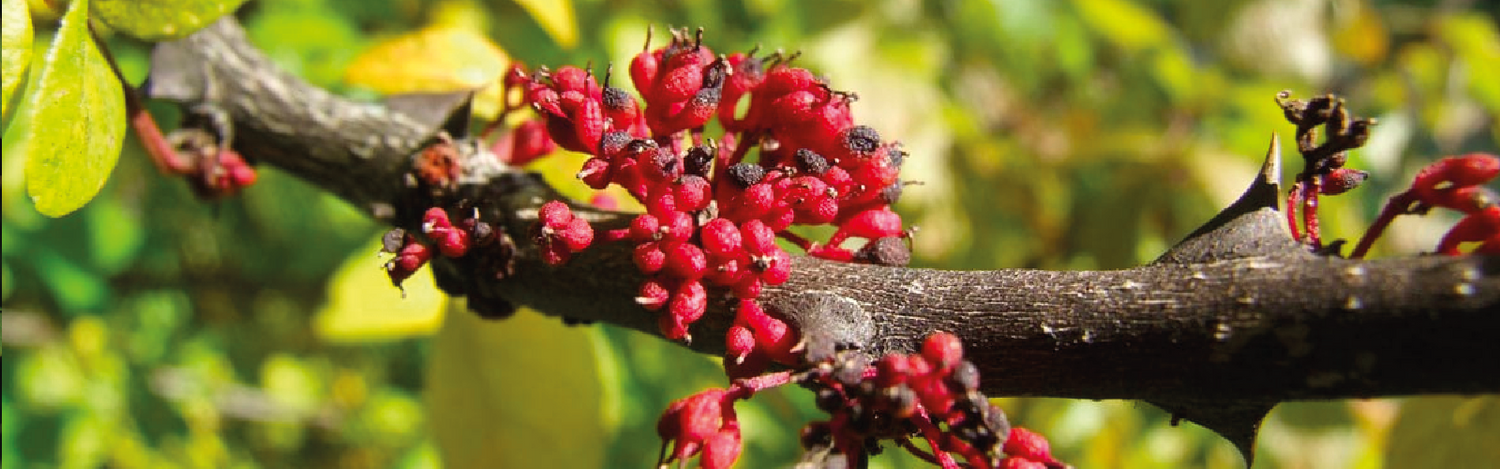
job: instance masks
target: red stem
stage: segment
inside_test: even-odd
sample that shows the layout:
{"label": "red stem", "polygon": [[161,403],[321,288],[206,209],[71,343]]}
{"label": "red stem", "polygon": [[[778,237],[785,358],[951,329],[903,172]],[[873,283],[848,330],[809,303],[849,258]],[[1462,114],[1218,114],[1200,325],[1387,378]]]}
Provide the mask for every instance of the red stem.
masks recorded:
{"label": "red stem", "polygon": [[1317,213],[1321,179],[1315,176],[1302,186],[1303,194],[1303,207],[1302,216],[1308,244],[1315,249],[1321,248],[1320,232],[1318,222]]}
{"label": "red stem", "polygon": [[1373,244],[1383,233],[1395,217],[1409,212],[1409,208],[1414,200],[1410,192],[1403,192],[1392,197],[1388,201],[1375,221],[1365,232],[1350,255],[1351,260],[1363,258]]}
{"label": "red stem", "polygon": [[1301,197],[1302,183],[1300,180],[1293,183],[1288,191],[1286,209],[1287,222],[1292,238],[1298,242],[1302,242],[1297,214],[1298,208],[1301,202]]}

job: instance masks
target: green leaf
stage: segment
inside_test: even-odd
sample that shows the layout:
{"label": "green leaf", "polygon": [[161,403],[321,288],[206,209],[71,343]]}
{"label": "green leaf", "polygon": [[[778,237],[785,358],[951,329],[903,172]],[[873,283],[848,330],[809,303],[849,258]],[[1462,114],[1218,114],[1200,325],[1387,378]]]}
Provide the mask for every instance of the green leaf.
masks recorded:
{"label": "green leaf", "polygon": [[28,95],[21,103],[4,139],[5,151],[26,158],[27,190],[38,211],[46,216],[59,217],[75,211],[99,192],[116,163],[122,148],[126,122],[122,87],[96,43],[92,40],[88,25],[88,1],[75,0],[63,19],[51,48],[43,62],[37,81],[28,87]]}
{"label": "green leaf", "polygon": [[11,106],[11,97],[24,77],[31,57],[31,46],[33,34],[28,6],[25,0],[3,0],[3,4],[0,8],[4,14],[0,21],[0,55],[4,56],[0,64],[0,82],[4,86],[0,91],[0,115],[8,113]]}
{"label": "green leaf", "polygon": [[234,11],[246,0],[96,0],[94,18],[101,20],[114,29],[143,40],[160,41],[176,39],[186,36],[211,23],[224,15]]}

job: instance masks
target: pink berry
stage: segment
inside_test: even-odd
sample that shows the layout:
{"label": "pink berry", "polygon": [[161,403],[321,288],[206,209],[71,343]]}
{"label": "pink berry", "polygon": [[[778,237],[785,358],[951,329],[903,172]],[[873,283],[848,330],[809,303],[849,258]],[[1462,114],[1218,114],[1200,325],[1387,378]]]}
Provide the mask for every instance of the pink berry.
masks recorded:
{"label": "pink berry", "polygon": [[559,229],[567,225],[574,217],[569,207],[561,201],[553,201],[543,204],[538,211],[538,216],[543,225],[555,229]]}
{"label": "pink berry", "polygon": [[698,246],[688,243],[675,243],[666,250],[667,256],[665,270],[675,278],[693,280],[701,278],[707,270],[707,259],[702,251]]}
{"label": "pink berry", "polygon": [[701,234],[704,249],[710,256],[719,257],[726,257],[738,252],[742,249],[742,241],[740,231],[731,220],[721,218],[717,218],[710,221],[703,226]]}

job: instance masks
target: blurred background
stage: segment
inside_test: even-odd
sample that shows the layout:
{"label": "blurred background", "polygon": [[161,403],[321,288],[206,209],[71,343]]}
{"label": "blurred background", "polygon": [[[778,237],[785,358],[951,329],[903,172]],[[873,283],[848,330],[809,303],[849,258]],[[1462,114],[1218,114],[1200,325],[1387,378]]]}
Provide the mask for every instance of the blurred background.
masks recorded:
{"label": "blurred background", "polygon": [[[1251,179],[1273,133],[1292,134],[1271,98],[1284,88],[1303,98],[1328,91],[1345,95],[1354,114],[1380,119],[1369,146],[1352,154],[1350,165],[1373,173],[1363,188],[1323,203],[1325,238],[1357,238],[1387,196],[1402,189],[1418,167],[1444,155],[1496,150],[1500,135],[1500,8],[1494,2],[1349,0],[1072,0],[819,1],[269,0],[249,2],[239,13],[253,41],[285,68],[318,85],[367,100],[391,93],[476,87],[492,82],[511,59],[534,65],[627,64],[655,24],[659,46],[666,26],[702,26],[714,51],[801,50],[797,64],[828,76],[834,88],[859,93],[855,118],[908,145],[905,179],[923,182],[907,189],[898,209],[917,227],[916,264],[947,268],[1114,269],[1148,262],[1236,197]],[[669,401],[724,381],[716,360],[644,336],[603,326],[571,327],[526,311],[504,322],[484,323],[435,291],[426,272],[408,282],[405,298],[386,281],[377,252],[381,228],[352,208],[271,167],[242,196],[211,204],[195,200],[184,182],[158,176],[135,143],[130,145],[102,195],[68,218],[45,219],[23,195],[22,162],[6,156],[3,166],[3,467],[650,467],[658,450],[654,419]],[[1285,404],[1262,427],[1257,468],[1497,467],[1500,408],[1493,396]],[[1241,467],[1233,447],[1199,426],[1170,427],[1168,415],[1143,403],[998,398],[1014,423],[1046,433],[1060,458],[1079,467]],[[741,409],[747,445],[739,467],[782,467],[797,459],[797,429],[819,416],[805,390],[760,395]],[[1410,255],[1429,250],[1456,217],[1441,213],[1398,221],[1373,255]],[[149,45],[114,38],[110,46],[133,82],[145,77]],[[535,164],[559,184],[567,183],[581,157],[564,155]],[[875,467],[923,467],[893,449]],[[32,1],[40,30],[51,28],[44,1]],[[176,122],[172,106],[154,105],[158,122]],[[1301,165],[1287,145],[1288,179]],[[494,114],[495,95],[489,94],[477,112]]]}

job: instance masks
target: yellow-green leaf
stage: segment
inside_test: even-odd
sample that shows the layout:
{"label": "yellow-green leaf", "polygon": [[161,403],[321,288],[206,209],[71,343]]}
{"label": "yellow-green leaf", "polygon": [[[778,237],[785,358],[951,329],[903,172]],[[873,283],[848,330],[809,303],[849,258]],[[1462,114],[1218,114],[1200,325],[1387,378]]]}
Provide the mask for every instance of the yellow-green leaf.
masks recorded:
{"label": "yellow-green leaf", "polygon": [[549,467],[604,467],[607,445],[601,444],[613,434],[619,405],[618,380],[602,378],[601,373],[613,372],[597,328],[567,327],[560,320],[523,309],[505,321],[486,321],[455,306],[447,316],[429,360],[426,397],[434,435],[446,466],[516,468]]}
{"label": "yellow-green leaf", "polygon": [[578,38],[575,16],[571,0],[515,0],[519,5],[530,14],[535,21],[544,29],[562,49],[571,49],[576,45]]}
{"label": "yellow-green leaf", "polygon": [[3,0],[0,10],[4,16],[0,20],[0,56],[4,57],[0,64],[0,84],[4,85],[0,92],[0,114],[8,113],[11,107],[12,96],[24,77],[31,57],[33,32],[28,7],[25,0]]}
{"label": "yellow-green leaf", "polygon": [[508,55],[480,32],[467,27],[444,24],[433,26],[386,40],[360,54],[347,69],[345,79],[348,84],[364,87],[384,95],[481,90],[475,98],[475,114],[483,116],[495,115],[500,105],[500,77],[509,64]]}
{"label": "yellow-green leaf", "polygon": [[5,151],[26,158],[27,191],[38,211],[47,216],[58,217],[71,213],[93,198],[103,186],[117,161],[122,148],[126,122],[122,86],[88,31],[88,0],[74,0],[63,19],[35,82],[30,85],[4,137]]}
{"label": "yellow-green leaf", "polygon": [[219,18],[236,10],[246,0],[96,0],[94,16],[116,30],[147,41],[163,41],[184,37],[211,23]]}
{"label": "yellow-green leaf", "polygon": [[363,249],[357,250],[337,271],[330,284],[329,301],[315,316],[314,329],[320,338],[335,342],[360,342],[399,339],[408,337],[431,335],[441,326],[446,296],[435,287],[430,268],[421,269],[403,283],[404,291],[391,286],[386,272],[380,268],[381,262],[374,253],[378,252],[382,240],[376,237]]}
{"label": "yellow-green leaf", "polygon": [[1500,440],[1500,399],[1493,396],[1467,397],[1443,396],[1406,399],[1402,406],[1401,414],[1390,432],[1386,454],[1386,467],[1492,467],[1495,462],[1500,460],[1500,447],[1494,443]]}

